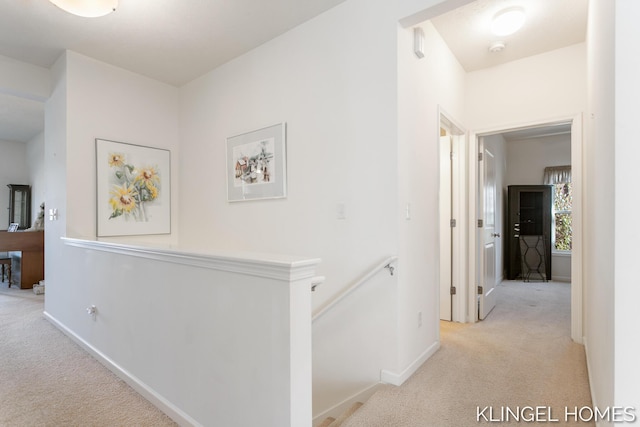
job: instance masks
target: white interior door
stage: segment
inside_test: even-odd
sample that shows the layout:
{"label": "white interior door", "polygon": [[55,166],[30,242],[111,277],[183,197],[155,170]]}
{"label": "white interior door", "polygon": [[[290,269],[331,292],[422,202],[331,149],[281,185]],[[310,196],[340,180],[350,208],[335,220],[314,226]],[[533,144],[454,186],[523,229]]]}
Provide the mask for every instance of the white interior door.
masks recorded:
{"label": "white interior door", "polygon": [[440,319],[449,321],[453,320],[452,313],[452,297],[451,293],[452,281],[452,243],[451,224],[452,212],[451,208],[452,204],[452,187],[451,144],[451,136],[447,134],[440,137],[440,179],[439,196],[440,218],[440,261],[439,265],[440,275]]}
{"label": "white interior door", "polygon": [[496,305],[495,293],[497,276],[496,271],[496,248],[495,239],[501,235],[496,232],[496,214],[497,190],[495,156],[485,147],[481,137],[480,146],[482,156],[479,160],[480,195],[479,200],[481,206],[479,210],[482,214],[482,222],[479,228],[479,241],[481,247],[479,251],[480,259],[479,266],[480,270],[479,275],[481,282],[478,292],[479,301],[478,314],[479,319],[484,319]]}

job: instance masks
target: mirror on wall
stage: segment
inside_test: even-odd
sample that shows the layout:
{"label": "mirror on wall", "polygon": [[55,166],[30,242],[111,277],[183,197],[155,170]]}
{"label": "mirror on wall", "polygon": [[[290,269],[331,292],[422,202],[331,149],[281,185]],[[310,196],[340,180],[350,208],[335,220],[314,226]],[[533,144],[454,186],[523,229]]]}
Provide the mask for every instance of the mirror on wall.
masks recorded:
{"label": "mirror on wall", "polygon": [[30,228],[31,224],[31,203],[30,199],[31,195],[31,189],[29,185],[25,185],[7,184],[10,190],[9,213],[9,224],[16,223],[18,224],[18,229],[22,230]]}

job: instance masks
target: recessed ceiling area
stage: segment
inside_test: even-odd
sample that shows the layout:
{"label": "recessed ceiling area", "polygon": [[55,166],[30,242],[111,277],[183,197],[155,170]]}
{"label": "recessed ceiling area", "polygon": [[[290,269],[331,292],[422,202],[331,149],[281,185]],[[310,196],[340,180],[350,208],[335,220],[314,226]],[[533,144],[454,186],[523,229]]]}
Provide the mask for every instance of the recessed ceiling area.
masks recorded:
{"label": "recessed ceiling area", "polygon": [[[175,86],[180,86],[309,20],[343,2],[345,0],[231,0],[120,0],[116,11],[100,18],[84,18],[68,13],[46,0],[6,0],[0,2],[0,56],[49,69],[66,49]],[[42,102],[23,99],[0,86],[0,141],[27,142],[44,130],[44,106]]]}
{"label": "recessed ceiling area", "polygon": [[270,0],[266,1],[246,0],[120,0],[116,12],[97,18],[84,18],[67,13],[47,0],[29,1],[0,1],[0,54],[27,63],[49,68],[66,48],[81,54],[175,86],[181,86],[226,62],[264,43],[343,2],[345,0]]}
{"label": "recessed ceiling area", "polygon": [[[432,19],[431,22],[467,73],[565,47],[585,41],[586,37],[588,9],[588,0],[478,0]],[[501,11],[515,8],[523,9],[527,17],[522,27],[515,33],[505,36],[496,36],[491,31],[492,18]],[[504,43],[504,49],[491,52],[489,47],[498,42]]]}
{"label": "recessed ceiling area", "polygon": [[[336,6],[345,0],[235,0],[231,1],[219,0],[120,0],[116,11],[100,18],[82,18],[63,11],[47,0],[32,1],[0,1],[0,55],[48,69],[66,48],[84,55],[178,87]],[[478,0],[430,20],[467,72],[497,65],[585,41],[588,6],[588,0]],[[0,88],[0,140],[26,142],[42,131],[44,124],[44,107],[41,102],[18,98]],[[498,38],[490,33],[490,20],[497,12],[510,7],[521,7],[528,16],[523,26],[516,34]],[[505,46],[500,52],[489,52],[489,44],[501,40]]]}

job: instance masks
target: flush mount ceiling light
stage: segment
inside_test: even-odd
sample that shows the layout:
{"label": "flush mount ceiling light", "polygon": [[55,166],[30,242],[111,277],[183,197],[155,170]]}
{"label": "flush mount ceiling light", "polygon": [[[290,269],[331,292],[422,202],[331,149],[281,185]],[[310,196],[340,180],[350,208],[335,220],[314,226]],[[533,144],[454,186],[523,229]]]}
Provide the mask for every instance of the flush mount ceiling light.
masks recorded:
{"label": "flush mount ceiling light", "polygon": [[48,0],[52,3],[65,11],[78,16],[85,17],[98,17],[106,15],[116,10],[118,4],[118,0]]}
{"label": "flush mount ceiling light", "polygon": [[513,34],[523,26],[526,16],[523,9],[518,7],[504,9],[497,13],[493,18],[491,25],[491,30],[495,35],[502,36]]}

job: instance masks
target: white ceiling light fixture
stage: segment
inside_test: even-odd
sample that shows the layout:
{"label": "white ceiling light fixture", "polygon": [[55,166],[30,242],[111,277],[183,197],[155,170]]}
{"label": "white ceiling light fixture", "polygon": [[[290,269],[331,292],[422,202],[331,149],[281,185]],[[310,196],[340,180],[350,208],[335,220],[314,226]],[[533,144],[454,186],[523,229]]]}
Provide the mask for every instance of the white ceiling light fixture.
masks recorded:
{"label": "white ceiling light fixture", "polygon": [[524,10],[518,7],[504,9],[497,13],[493,18],[491,25],[491,31],[498,36],[504,36],[512,34],[519,30],[524,24],[526,17]]}
{"label": "white ceiling light fixture", "polygon": [[118,0],[48,0],[53,4],[67,12],[82,17],[101,17],[115,11],[118,6]]}

